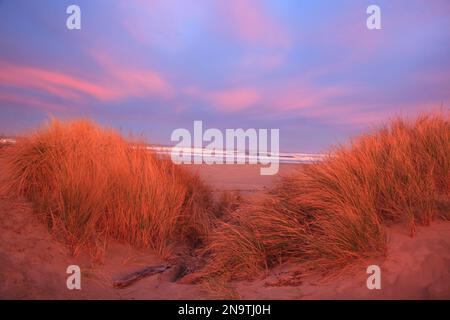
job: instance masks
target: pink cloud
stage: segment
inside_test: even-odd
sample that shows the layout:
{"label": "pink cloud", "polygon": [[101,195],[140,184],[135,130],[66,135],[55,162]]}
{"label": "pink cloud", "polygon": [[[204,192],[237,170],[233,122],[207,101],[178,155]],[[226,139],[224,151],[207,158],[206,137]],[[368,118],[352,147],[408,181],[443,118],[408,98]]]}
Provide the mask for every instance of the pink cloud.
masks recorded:
{"label": "pink cloud", "polygon": [[335,98],[350,96],[362,88],[340,85],[318,85],[314,83],[314,74],[309,74],[302,77],[291,78],[277,83],[263,83],[258,85],[233,87],[214,90],[206,90],[202,88],[194,87],[188,87],[181,90],[181,93],[200,100],[217,109],[223,112],[238,112],[252,108],[258,105],[265,108],[272,114],[295,114],[300,110],[313,113],[317,116],[321,112],[317,109],[334,101]]}
{"label": "pink cloud", "polygon": [[276,105],[277,109],[285,111],[303,109],[313,108],[318,105],[320,105],[333,98],[346,94],[347,92],[346,88],[336,86],[320,88],[311,86],[299,86],[296,88],[285,89],[277,93],[275,97],[272,100],[273,104]]}
{"label": "pink cloud", "polygon": [[183,93],[194,97],[204,101],[213,107],[225,112],[237,112],[252,107],[261,101],[262,97],[259,91],[253,88],[243,87],[210,91],[206,91],[194,87],[190,87],[183,90]]}
{"label": "pink cloud", "polygon": [[241,0],[221,0],[218,7],[228,28],[232,31],[234,36],[245,42],[262,45],[288,47],[291,43],[288,35],[275,20],[270,16],[269,12],[260,1],[252,0],[243,1]]}
{"label": "pink cloud", "polygon": [[[175,37],[182,27],[184,19],[189,18],[201,19],[206,22],[214,21],[220,21],[215,31],[227,33],[245,43],[282,48],[290,47],[291,39],[286,31],[261,1],[255,0],[230,0],[202,1],[186,0],[182,1],[164,0],[155,0],[151,1],[135,0],[132,4],[128,1],[121,2],[121,8],[126,14],[121,24],[135,40],[146,45],[159,44],[169,45],[164,39]],[[176,43],[171,43],[170,47],[177,47]],[[182,11],[184,15],[177,15]],[[156,35],[163,35],[162,38]]]}
{"label": "pink cloud", "polygon": [[[364,110],[360,103],[339,102],[340,98],[354,97],[356,93],[360,93],[368,89],[360,86],[340,85],[319,85],[314,82],[315,73],[311,73],[303,77],[299,77],[288,79],[274,86],[260,87],[260,92],[264,92],[264,96],[261,99],[264,103],[266,110],[271,116],[282,117],[288,116],[295,117],[300,117],[319,120],[324,123],[343,125],[360,125],[377,123],[381,120],[385,119],[386,114],[385,110]],[[319,69],[318,74],[322,73]]]}
{"label": "pink cloud", "polygon": [[423,103],[393,104],[388,104],[379,109],[363,110],[360,104],[344,105],[335,105],[324,108],[324,112],[328,113],[328,117],[324,117],[323,115],[316,115],[317,117],[322,119],[326,122],[342,125],[353,125],[366,127],[375,126],[386,123],[386,121],[398,116],[414,119],[420,112],[434,110],[439,110],[439,104],[431,101]]}
{"label": "pink cloud", "polygon": [[20,65],[16,65],[0,61],[0,67],[3,71],[0,75],[0,84],[9,86],[13,86],[21,88],[28,88],[37,89],[65,99],[79,99],[81,94],[83,94],[103,99],[107,99],[114,95],[114,92],[108,89],[89,81],[62,73],[63,72],[54,71],[47,69]]}
{"label": "pink cloud", "polygon": [[256,104],[261,98],[259,92],[256,90],[248,88],[236,88],[238,89],[233,89],[214,92],[208,94],[208,100],[213,104],[222,107],[222,111],[229,111],[233,112],[248,108]]}
{"label": "pink cloud", "polygon": [[111,57],[99,51],[95,51],[90,53],[104,70],[105,83],[109,86],[116,89],[115,91],[117,96],[121,98],[130,96],[141,97],[151,95],[167,98],[171,98],[173,91],[170,85],[163,77],[153,70],[146,68],[140,68],[129,66],[124,66],[123,64],[116,61]]}
{"label": "pink cloud", "polygon": [[[320,86],[306,78],[304,79],[293,79],[286,81],[281,85],[270,91],[265,89],[266,95],[264,99],[269,106],[271,115],[282,116],[302,117],[306,118],[319,120],[324,123],[336,125],[367,126],[376,125],[396,115],[400,112],[416,114],[421,111],[431,110],[440,106],[439,101],[426,101],[399,104],[398,102],[386,102],[367,105],[367,100],[361,97],[361,93],[365,92],[370,96],[370,88],[361,86],[337,85]],[[445,72],[435,78],[441,79],[446,77]],[[339,98],[347,98],[342,101]]]}
{"label": "pink cloud", "polygon": [[[4,61],[0,61],[0,85],[22,89],[31,89],[46,93],[52,97],[56,97],[65,100],[67,103],[80,102],[89,97],[101,101],[115,101],[126,98],[133,97],[156,96],[162,98],[170,98],[172,94],[172,90],[169,84],[157,73],[149,69],[142,69],[131,67],[123,66],[115,62],[106,55],[97,55],[98,61],[104,70],[97,75],[95,80],[72,75],[61,71],[57,71],[41,67],[35,67],[24,65],[20,65],[9,63]],[[20,103],[50,109],[54,107],[51,103],[41,103],[31,99],[26,99],[18,97],[14,100],[11,94],[7,97],[3,95],[3,101]]]}
{"label": "pink cloud", "polygon": [[[272,109],[277,111],[286,112],[304,109],[313,109],[337,98],[350,95],[358,90],[358,88],[345,85],[319,85],[313,82],[316,75],[313,73],[304,75],[303,77],[296,77],[285,80],[275,86],[273,86],[262,89],[266,94],[265,100],[268,102]],[[321,71],[319,69],[318,74],[320,75]]]}
{"label": "pink cloud", "polygon": [[4,92],[0,92],[0,102],[7,104],[20,105],[29,106],[40,110],[49,111],[61,111],[66,109],[62,105],[45,101],[39,98],[22,95],[13,94]]}

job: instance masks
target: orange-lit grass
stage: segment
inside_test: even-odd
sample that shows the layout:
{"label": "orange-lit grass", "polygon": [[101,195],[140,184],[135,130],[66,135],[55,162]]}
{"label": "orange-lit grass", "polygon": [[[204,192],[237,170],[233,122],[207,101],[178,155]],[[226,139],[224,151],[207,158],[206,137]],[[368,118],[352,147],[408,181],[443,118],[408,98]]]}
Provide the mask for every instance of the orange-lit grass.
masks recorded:
{"label": "orange-lit grass", "polygon": [[348,146],[340,146],[322,162],[311,165],[284,179],[261,200],[235,212],[232,221],[220,225],[213,233],[206,251],[210,261],[200,273],[208,283],[215,277],[231,279],[246,278],[260,274],[273,266],[288,260],[304,263],[305,268],[311,268],[317,271],[326,271],[344,266],[355,259],[381,255],[386,252],[387,238],[384,225],[395,223],[407,223],[413,236],[416,225],[427,225],[436,217],[449,218],[449,210],[440,212],[439,208],[448,208],[450,175],[450,126],[448,114],[437,113],[419,116],[415,121],[396,119],[386,126],[373,133],[360,136]]}
{"label": "orange-lit grass", "polygon": [[7,185],[10,193],[24,196],[34,204],[35,211],[39,213],[52,231],[66,241],[75,251],[83,247],[101,248],[109,237],[138,246],[150,246],[163,255],[168,256],[176,244],[196,246],[206,238],[211,225],[211,200],[209,191],[196,176],[190,174],[166,160],[162,160],[140,143],[131,144],[114,131],[103,129],[88,121],[82,120],[65,123],[53,120],[48,126],[27,137],[19,139],[14,147],[9,148],[6,156],[8,168]]}

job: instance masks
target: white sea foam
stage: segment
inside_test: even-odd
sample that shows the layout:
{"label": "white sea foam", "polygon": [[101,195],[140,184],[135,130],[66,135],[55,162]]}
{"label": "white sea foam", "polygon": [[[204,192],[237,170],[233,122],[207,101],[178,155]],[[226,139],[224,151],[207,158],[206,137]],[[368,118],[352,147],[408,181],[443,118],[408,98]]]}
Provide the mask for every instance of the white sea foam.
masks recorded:
{"label": "white sea foam", "polygon": [[[280,152],[278,156],[279,163],[311,163],[315,162],[322,161],[326,154],[300,153],[296,153]],[[161,155],[166,155],[170,156],[170,154],[173,150],[178,151],[190,153],[194,157],[201,159],[204,149],[200,148],[183,148],[164,146],[148,146],[147,148],[156,152]],[[246,152],[245,154],[235,151],[234,150],[234,155],[237,159],[239,158],[250,159],[255,156],[251,156],[249,152]],[[218,156],[226,156],[231,154],[226,151],[216,150]],[[259,156],[260,160],[262,157],[264,160],[264,156]]]}

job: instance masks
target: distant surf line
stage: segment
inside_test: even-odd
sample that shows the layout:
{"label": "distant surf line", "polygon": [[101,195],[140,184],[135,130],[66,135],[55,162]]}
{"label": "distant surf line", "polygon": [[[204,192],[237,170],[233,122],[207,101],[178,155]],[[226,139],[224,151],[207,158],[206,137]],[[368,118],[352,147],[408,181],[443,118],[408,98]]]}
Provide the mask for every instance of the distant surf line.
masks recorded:
{"label": "distant surf line", "polygon": [[[313,163],[322,161],[326,155],[318,153],[302,153],[280,152],[278,159],[280,163],[289,164],[302,164]],[[151,150],[160,155],[166,156],[170,157],[172,150],[177,147],[168,146],[162,145],[147,145],[146,149]],[[202,158],[203,150],[199,148],[179,148],[184,150],[178,150],[181,151],[190,151],[193,156],[194,157]],[[10,138],[0,138],[0,144],[14,144],[17,140]],[[217,154],[225,157],[228,152],[217,150]],[[238,157],[240,156],[240,152],[235,151],[234,155]],[[245,158],[247,159],[251,157],[247,151]]]}
{"label": "distant surf line", "polygon": [[[298,153],[280,152],[278,156],[279,163],[309,163],[320,162],[325,158],[326,154],[304,153]],[[193,157],[198,157],[200,160],[203,154],[204,148],[181,148],[177,147],[153,145],[146,148],[152,150],[158,154],[166,156],[170,156],[171,152],[175,149],[178,151],[185,151],[191,153]],[[246,151],[244,156],[243,154],[237,150],[235,150],[232,155],[244,159],[249,159],[252,157],[250,152]],[[216,150],[216,155],[225,157],[231,153],[229,152],[220,150]],[[262,155],[257,155],[260,157]]]}

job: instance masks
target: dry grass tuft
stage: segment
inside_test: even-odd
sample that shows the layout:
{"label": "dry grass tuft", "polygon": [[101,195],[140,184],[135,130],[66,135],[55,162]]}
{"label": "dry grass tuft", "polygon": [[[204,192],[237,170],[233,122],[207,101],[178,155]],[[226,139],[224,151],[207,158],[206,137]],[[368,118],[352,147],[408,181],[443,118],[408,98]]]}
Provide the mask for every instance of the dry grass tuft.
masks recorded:
{"label": "dry grass tuft", "polygon": [[230,191],[226,190],[221,192],[216,198],[214,210],[216,217],[220,218],[223,220],[227,220],[228,216],[233,212],[237,210],[244,202],[244,200],[239,192],[240,191]]}
{"label": "dry grass tuft", "polygon": [[83,247],[98,249],[104,246],[106,239],[112,238],[138,246],[150,246],[164,256],[170,255],[176,245],[180,244],[195,247],[205,239],[209,232],[212,220],[210,192],[199,179],[166,160],[161,160],[141,143],[129,143],[113,130],[104,130],[91,122],[83,120],[65,123],[54,119],[48,126],[25,138],[18,139],[16,145],[8,149],[6,154],[7,170],[7,186],[10,194],[23,196],[30,201],[52,232],[68,243],[76,252]]}
{"label": "dry grass tuft", "polygon": [[297,173],[284,179],[259,202],[251,204],[235,212],[232,221],[222,224],[214,231],[208,248],[209,262],[202,272],[206,282],[215,277],[231,279],[244,278],[260,275],[273,266],[289,260],[295,260],[317,271],[326,271],[344,266],[353,260],[385,254],[387,240],[384,225],[395,223],[407,223],[413,236],[416,225],[427,225],[436,217],[449,219],[450,163],[450,126],[448,114],[437,113],[419,116],[415,121],[397,119],[374,133],[361,136],[353,141],[350,146],[337,148],[325,161],[304,167]]}

